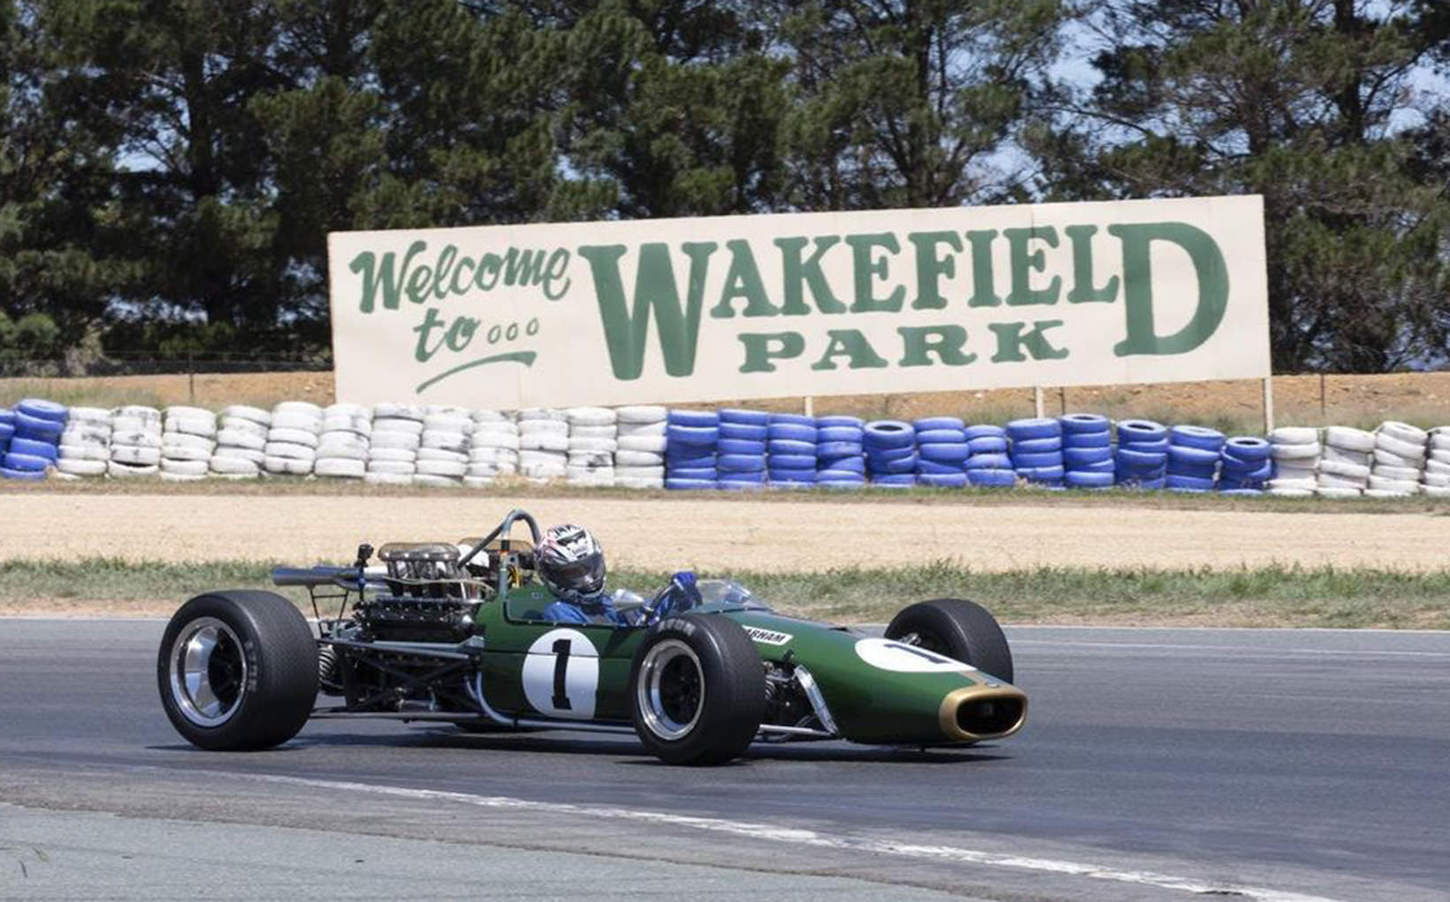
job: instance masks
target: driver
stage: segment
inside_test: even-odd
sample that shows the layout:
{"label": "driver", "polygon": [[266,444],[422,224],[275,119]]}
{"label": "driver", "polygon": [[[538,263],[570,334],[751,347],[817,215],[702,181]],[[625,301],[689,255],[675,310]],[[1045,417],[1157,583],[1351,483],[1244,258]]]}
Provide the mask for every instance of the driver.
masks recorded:
{"label": "driver", "polygon": [[617,610],[611,597],[604,592],[606,568],[602,546],[588,530],[574,524],[561,524],[549,528],[534,551],[536,572],[544,586],[553,594],[555,600],[542,611],[543,620],[562,623],[629,625],[629,621]]}
{"label": "driver", "polygon": [[[542,610],[540,617],[550,622],[626,626],[644,625],[669,614],[683,612],[701,603],[694,572],[684,571],[674,574],[669,584],[648,603],[623,588],[611,596],[604,591],[606,568],[602,546],[587,529],[573,524],[563,524],[548,528],[534,553],[536,571],[542,583],[554,595],[554,601]],[[634,603],[621,611],[615,604],[620,600]]]}

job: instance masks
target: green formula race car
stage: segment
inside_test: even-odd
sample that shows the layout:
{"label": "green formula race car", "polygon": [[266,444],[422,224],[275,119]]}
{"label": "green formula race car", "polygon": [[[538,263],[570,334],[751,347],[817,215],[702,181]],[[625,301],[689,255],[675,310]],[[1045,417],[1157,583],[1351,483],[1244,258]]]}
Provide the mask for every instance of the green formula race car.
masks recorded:
{"label": "green formula race car", "polygon": [[[994,617],[972,601],[938,600],[908,605],[879,637],[777,614],[732,580],[700,580],[682,592],[621,607],[638,626],[562,624],[539,619],[552,598],[533,574],[532,550],[540,532],[531,515],[514,510],[488,536],[456,543],[395,543],[379,548],[377,565],[365,544],[353,566],[275,570],[276,585],[308,587],[315,605],[337,602],[336,617],[317,617],[317,633],[291,602],[272,592],[233,590],[204,593],[185,603],[170,620],[159,649],[157,671],[162,704],[176,730],[197,747],[219,750],[257,749],[285,743],[312,717],[391,718],[407,721],[446,721],[470,731],[561,729],[634,733],[653,755],[674,764],[717,764],[737,757],[754,741],[848,740],[861,743],[913,746],[966,745],[1016,734],[1024,723],[1028,699],[1014,686],[1011,651]],[[511,537],[517,523],[529,527],[530,541]]]}

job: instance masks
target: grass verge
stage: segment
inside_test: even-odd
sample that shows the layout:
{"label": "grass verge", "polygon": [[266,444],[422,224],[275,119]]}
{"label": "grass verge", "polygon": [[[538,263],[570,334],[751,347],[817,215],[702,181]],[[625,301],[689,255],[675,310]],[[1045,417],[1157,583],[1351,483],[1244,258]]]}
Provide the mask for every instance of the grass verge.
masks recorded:
{"label": "grass verge", "polygon": [[[1450,629],[1450,569],[1412,574],[1389,570],[1283,567],[1181,570],[1046,568],[983,574],[952,563],[939,562],[912,568],[855,568],[791,574],[738,572],[732,575],[785,613],[840,622],[884,622],[908,602],[935,597],[966,597],[985,603],[1006,623]],[[89,559],[65,563],[43,560],[11,560],[0,563],[0,613],[48,614],[168,615],[184,598],[210,588],[269,586],[270,563],[223,561],[196,564],[132,563],[109,559]],[[612,574],[611,584],[647,592],[667,581],[666,573],[629,570]],[[309,611],[305,591],[279,590]]]}

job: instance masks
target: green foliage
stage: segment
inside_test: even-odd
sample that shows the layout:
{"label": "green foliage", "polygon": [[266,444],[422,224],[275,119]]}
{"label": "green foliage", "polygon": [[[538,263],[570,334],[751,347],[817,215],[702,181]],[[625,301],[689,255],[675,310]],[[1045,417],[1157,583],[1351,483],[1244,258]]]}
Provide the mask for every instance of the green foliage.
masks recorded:
{"label": "green foliage", "polygon": [[1426,74],[1430,54],[1445,47],[1444,25],[1432,19],[1432,4],[1354,2],[1227,4],[1157,0],[1107,0],[1092,19],[1102,47],[1092,63],[1103,78],[1090,92],[1058,85],[1056,104],[1041,113],[1028,145],[1046,161],[1042,185],[1049,196],[1068,199],[1258,193],[1265,197],[1272,345],[1276,369],[1378,372],[1425,361],[1443,361],[1450,332],[1449,265],[1450,207],[1444,176],[1430,177],[1420,146],[1432,137],[1397,130],[1397,124],[1418,116],[1415,79]]}
{"label": "green foliage", "polygon": [[[1382,370],[1444,359],[1450,327],[1448,272],[1450,119],[1425,91],[1432,69],[1450,70],[1450,13],[1433,0],[1225,3],[1208,0],[467,0],[0,0],[0,309],[14,320],[45,312],[67,348],[102,333],[106,348],[155,351],[324,351],[328,345],[325,233],[336,230],[1077,199],[1256,192],[1266,196],[1274,358],[1280,369]],[[1095,45],[1096,85],[1050,78],[1086,37]]]}

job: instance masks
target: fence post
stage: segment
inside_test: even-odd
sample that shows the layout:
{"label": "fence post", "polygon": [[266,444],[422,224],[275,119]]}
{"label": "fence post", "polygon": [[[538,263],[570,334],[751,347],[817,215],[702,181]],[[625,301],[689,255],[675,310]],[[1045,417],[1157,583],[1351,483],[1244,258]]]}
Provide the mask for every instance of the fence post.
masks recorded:
{"label": "fence post", "polygon": [[1321,417],[1322,424],[1327,425],[1326,379],[1326,374],[1321,371],[1319,378]]}
{"label": "fence post", "polygon": [[1266,436],[1274,430],[1274,409],[1272,375],[1263,378],[1263,404],[1264,428]]}
{"label": "fence post", "polygon": [[187,350],[189,404],[195,407],[196,403],[195,382],[194,384],[195,370],[193,355],[193,351]]}

